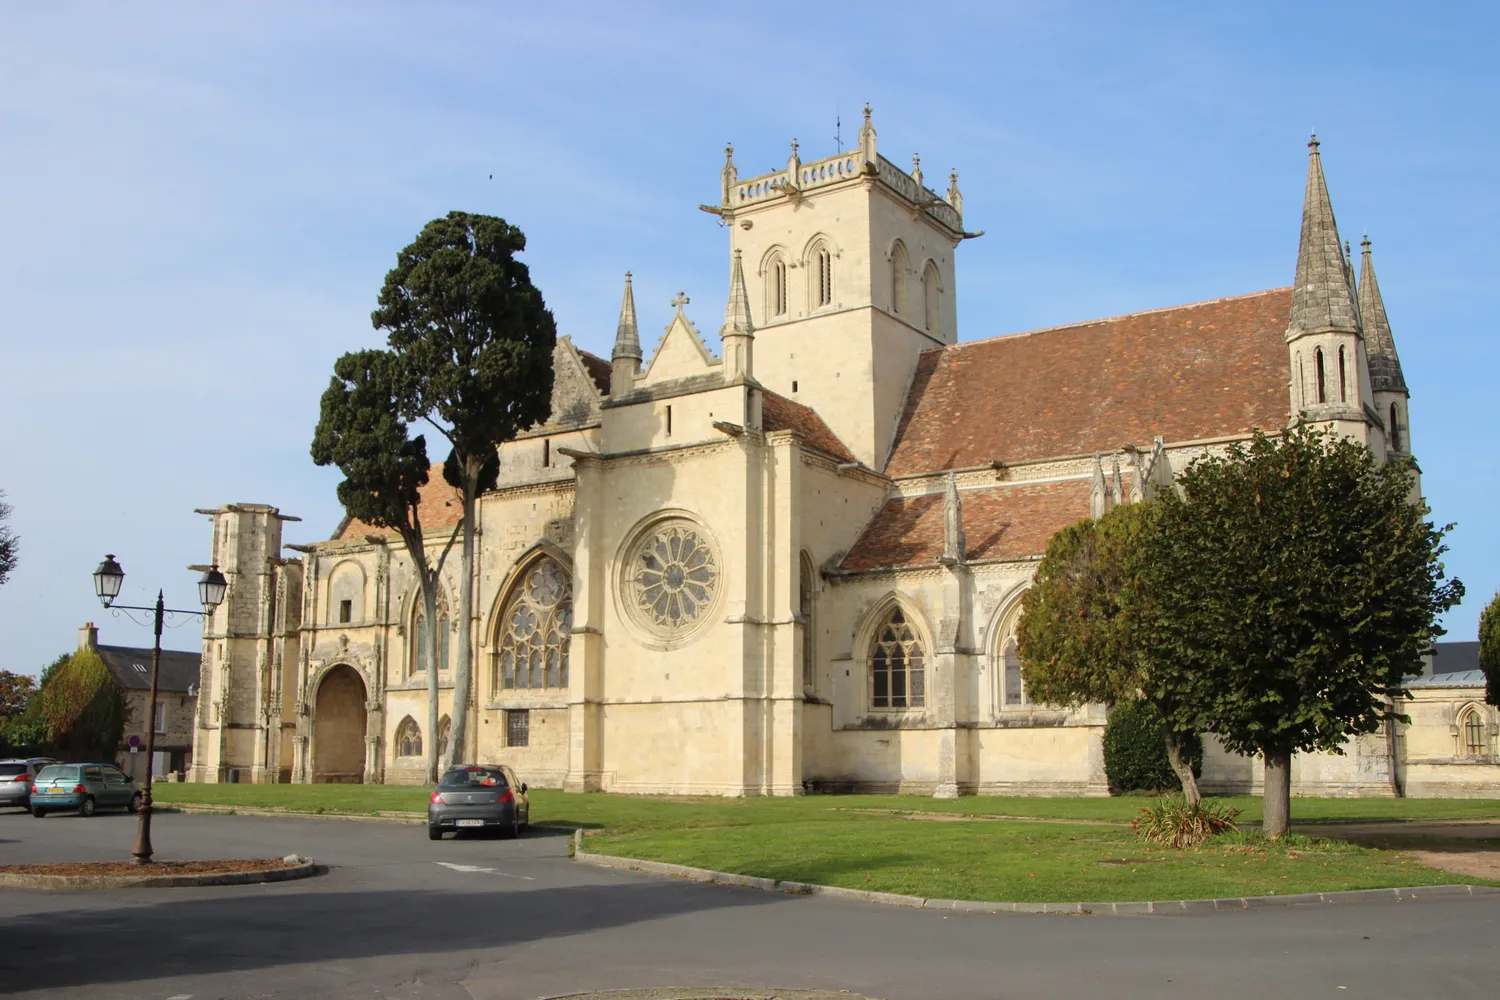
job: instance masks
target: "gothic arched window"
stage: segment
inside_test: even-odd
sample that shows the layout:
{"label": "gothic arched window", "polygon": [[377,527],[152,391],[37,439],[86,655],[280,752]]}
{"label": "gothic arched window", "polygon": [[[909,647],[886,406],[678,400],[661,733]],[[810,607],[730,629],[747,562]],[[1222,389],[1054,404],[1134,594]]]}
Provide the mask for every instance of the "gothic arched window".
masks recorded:
{"label": "gothic arched window", "polygon": [[924,300],[924,328],[930,332],[939,332],[942,320],[941,291],[940,277],[937,266],[929,260],[924,269],[922,281]]}
{"label": "gothic arched window", "polygon": [[451,735],[451,720],[449,716],[445,715],[440,718],[438,729],[438,753],[440,759],[446,755]]}
{"label": "gothic arched window", "polygon": [[[414,638],[409,664],[409,676],[424,671],[426,662],[427,622],[425,611],[419,610],[416,616],[411,634]],[[439,610],[436,656],[440,671],[447,671],[450,666],[450,642],[452,629],[446,612],[440,603]]]}
{"label": "gothic arched window", "polygon": [[568,665],[572,616],[571,578],[565,569],[552,557],[543,557],[526,570],[505,607],[499,622],[499,635],[492,679],[492,690],[516,689],[565,688],[568,684]]}
{"label": "gothic arched window", "polygon": [[787,312],[788,295],[787,290],[787,267],[785,259],[779,251],[772,253],[763,269],[763,274],[765,281],[765,306],[764,315],[768,320],[785,316]]}
{"label": "gothic arched window", "polygon": [[811,285],[810,290],[811,305],[813,309],[825,308],[833,303],[832,282],[832,255],[827,243],[820,238],[813,246],[807,260]]}
{"label": "gothic arched window", "polygon": [[1390,407],[1389,419],[1391,450],[1399,453],[1402,449],[1402,436],[1397,406],[1393,403]]}
{"label": "gothic arched window", "polygon": [[1344,346],[1340,346],[1338,356],[1339,396],[1339,401],[1343,403],[1348,401],[1347,378],[1346,351]]}
{"label": "gothic arched window", "polygon": [[1321,348],[1316,348],[1315,353],[1315,402],[1320,403],[1327,403],[1326,390],[1326,377],[1324,355]]}
{"label": "gothic arched window", "polygon": [[1486,754],[1488,749],[1483,718],[1476,707],[1470,706],[1460,716],[1459,727],[1462,752],[1468,756],[1480,756]]}
{"label": "gothic arched window", "polygon": [[1001,675],[1001,707],[1022,707],[1030,703],[1025,693],[1017,640],[1013,636],[1008,639],[1003,647],[1000,659]]}
{"label": "gothic arched window", "polygon": [[811,562],[806,553],[803,553],[800,562],[799,585],[799,611],[803,625],[801,649],[802,653],[802,681],[805,689],[812,689],[815,685],[814,635],[813,612],[813,574]]}
{"label": "gothic arched window", "polygon": [[925,653],[920,639],[900,606],[892,608],[876,632],[869,660],[872,689],[872,707],[879,709],[919,708],[925,706]]}
{"label": "gothic arched window", "polygon": [[908,253],[902,242],[898,240],[893,246],[891,254],[892,308],[895,314],[905,316],[909,309],[908,279],[910,266]]}
{"label": "gothic arched window", "polygon": [[406,716],[398,726],[395,739],[396,755],[400,757],[420,757],[423,752],[422,738],[419,726],[412,717]]}

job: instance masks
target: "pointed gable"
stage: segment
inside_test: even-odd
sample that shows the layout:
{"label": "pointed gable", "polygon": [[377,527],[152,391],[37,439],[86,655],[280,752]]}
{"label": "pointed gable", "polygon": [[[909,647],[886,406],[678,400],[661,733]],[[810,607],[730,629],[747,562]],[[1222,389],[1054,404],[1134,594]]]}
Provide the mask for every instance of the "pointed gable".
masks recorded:
{"label": "pointed gable", "polygon": [[[571,427],[598,423],[600,419],[600,401],[603,394],[597,381],[580,351],[572,344],[570,336],[558,337],[553,354],[554,376],[550,415],[546,424]],[[605,376],[607,380],[608,370],[606,365]]]}
{"label": "pointed gable", "polygon": [[649,384],[702,375],[721,366],[721,361],[712,354],[679,305],[652,357],[642,381]]}

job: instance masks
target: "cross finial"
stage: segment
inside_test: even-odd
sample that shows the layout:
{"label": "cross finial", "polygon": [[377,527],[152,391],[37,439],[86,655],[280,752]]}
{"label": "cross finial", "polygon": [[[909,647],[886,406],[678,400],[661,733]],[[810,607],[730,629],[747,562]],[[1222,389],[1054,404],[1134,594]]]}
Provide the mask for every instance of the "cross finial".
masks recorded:
{"label": "cross finial", "polygon": [[1320,145],[1320,143],[1314,131],[1311,135],[1307,145],[1316,153]]}
{"label": "cross finial", "polygon": [[684,306],[690,303],[689,297],[683,292],[679,291],[670,304],[680,312]]}
{"label": "cross finial", "polygon": [[793,156],[797,155],[799,146],[798,141],[794,136],[791,143],[791,149]]}
{"label": "cross finial", "polygon": [[864,107],[863,111],[864,123],[867,126],[871,124],[872,108],[869,102],[867,102]]}
{"label": "cross finial", "polygon": [[1367,233],[1365,233],[1362,239],[1361,245],[1364,253],[1369,253],[1371,244]]}

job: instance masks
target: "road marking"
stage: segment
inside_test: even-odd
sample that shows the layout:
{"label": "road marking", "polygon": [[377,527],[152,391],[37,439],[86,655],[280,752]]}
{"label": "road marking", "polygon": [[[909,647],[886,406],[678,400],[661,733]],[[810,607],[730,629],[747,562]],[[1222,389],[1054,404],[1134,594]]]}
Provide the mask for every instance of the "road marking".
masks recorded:
{"label": "road marking", "polygon": [[193,994],[178,994],[166,999],[169,1000],[192,1000]]}
{"label": "road marking", "polygon": [[461,872],[472,873],[485,873],[526,880],[536,880],[531,877],[507,873],[491,868],[437,861],[433,863]]}

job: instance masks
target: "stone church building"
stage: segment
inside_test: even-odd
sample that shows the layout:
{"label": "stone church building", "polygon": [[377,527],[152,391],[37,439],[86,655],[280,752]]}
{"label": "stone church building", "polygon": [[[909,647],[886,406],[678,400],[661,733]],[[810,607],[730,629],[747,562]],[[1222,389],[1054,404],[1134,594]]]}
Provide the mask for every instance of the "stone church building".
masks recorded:
{"label": "stone church building", "polygon": [[[682,294],[655,344],[643,341],[628,273],[612,357],[600,358],[558,340],[551,417],[501,448],[501,482],[480,500],[475,619],[457,621],[458,559],[448,560],[438,622],[425,621],[410,563],[397,536],[346,518],[329,540],[283,553],[279,510],[248,502],[212,509],[212,558],[230,579],[229,597],[206,624],[192,776],[265,782],[419,782],[428,740],[446,741],[453,712],[471,713],[465,760],[504,760],[536,786],[646,793],[783,795],[821,788],[959,793],[1104,794],[1101,705],[1066,711],[1027,698],[1014,637],[1020,602],[1052,532],[1167,487],[1194,457],[1260,430],[1275,433],[1301,411],[1387,456],[1408,454],[1408,393],[1365,241],[1359,277],[1336,229],[1314,140],[1294,286],[1048,329],[959,342],[955,256],[968,238],[956,173],[942,195],[880,154],[868,109],[855,149],[811,162],[791,158],[771,173],[741,179],[729,148],[713,213],[729,234],[727,307],[712,343],[693,322]],[[1352,744],[1348,755],[1298,757],[1293,774],[1304,792],[1390,795],[1404,778],[1403,734],[1395,731]],[[1496,716],[1471,691],[1435,714],[1481,713],[1481,753],[1456,728],[1438,786],[1491,782]],[[434,549],[445,541],[461,506],[435,469],[421,516]],[[476,659],[473,703],[453,706],[449,654],[457,628],[471,629]],[[426,628],[440,629],[440,732],[427,732],[427,681],[415,654]],[[1257,762],[1210,752],[1205,786],[1245,789],[1260,779]]]}

